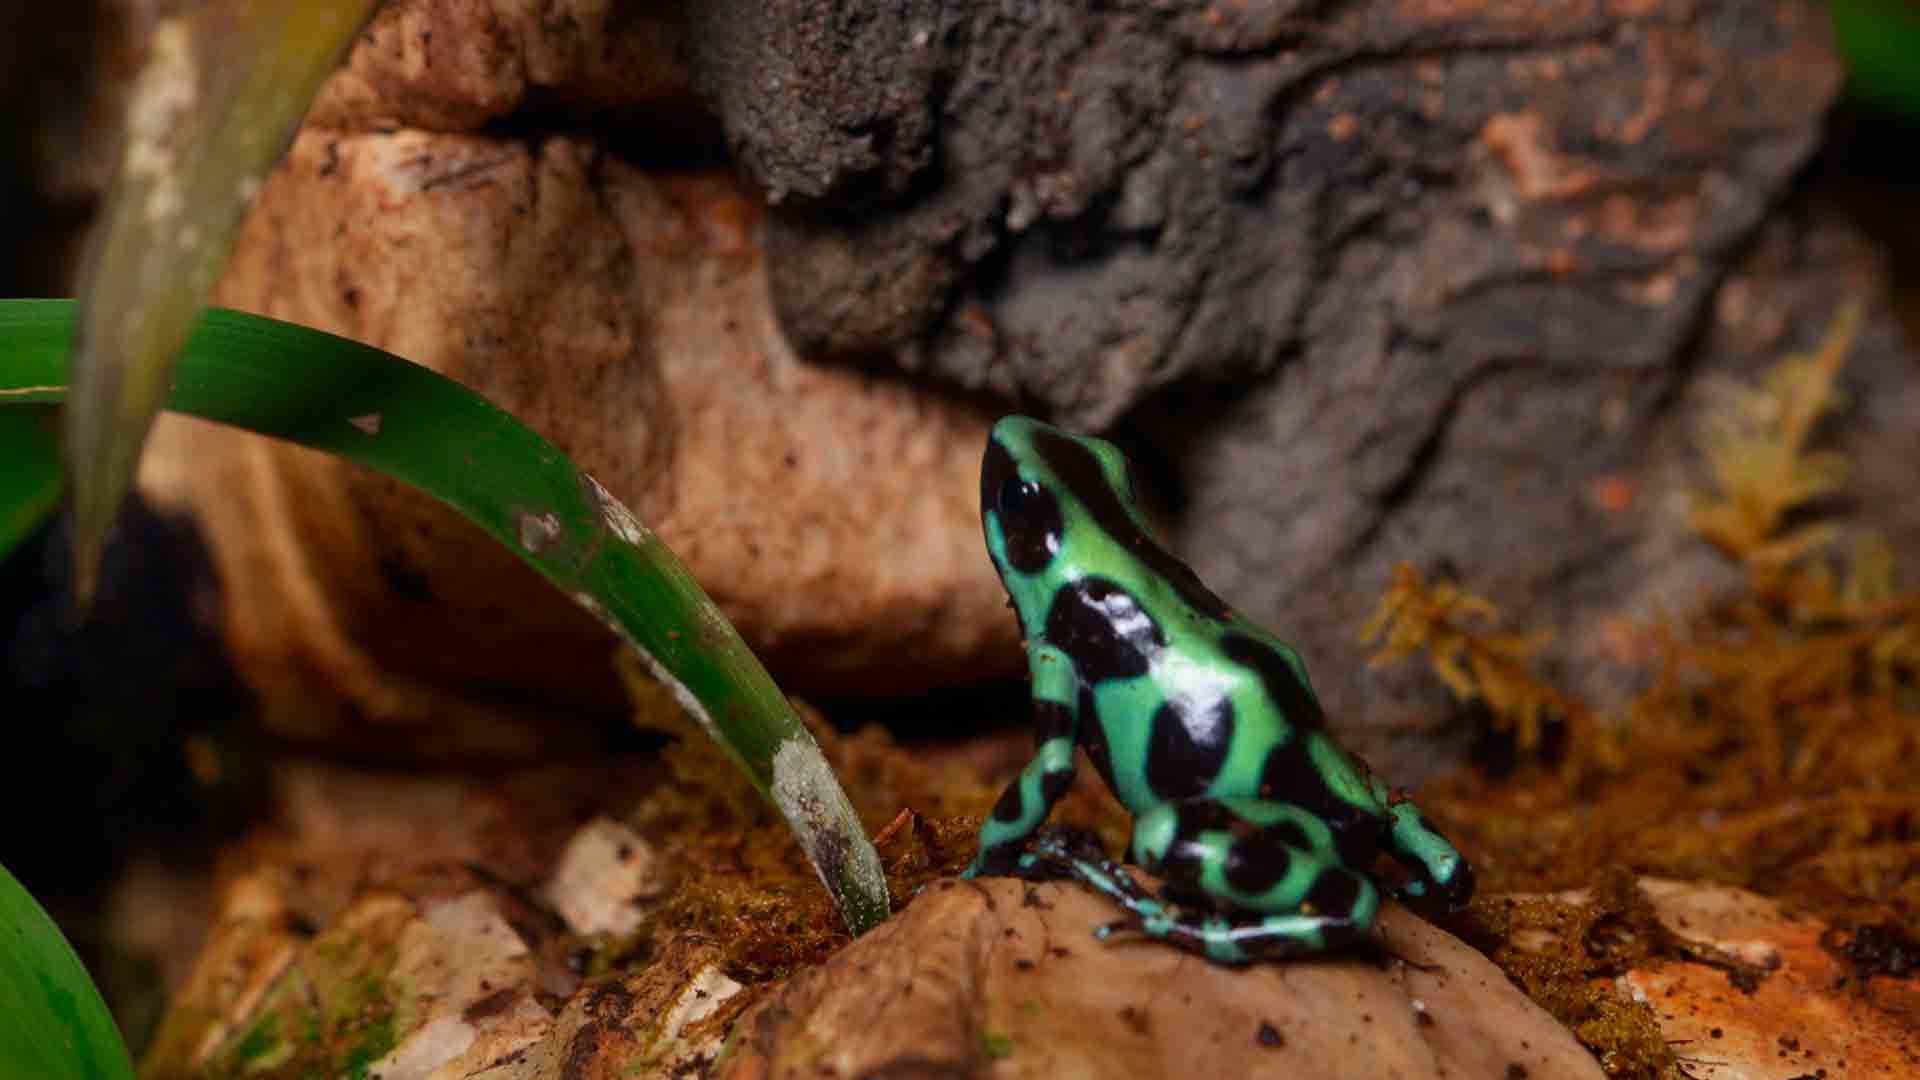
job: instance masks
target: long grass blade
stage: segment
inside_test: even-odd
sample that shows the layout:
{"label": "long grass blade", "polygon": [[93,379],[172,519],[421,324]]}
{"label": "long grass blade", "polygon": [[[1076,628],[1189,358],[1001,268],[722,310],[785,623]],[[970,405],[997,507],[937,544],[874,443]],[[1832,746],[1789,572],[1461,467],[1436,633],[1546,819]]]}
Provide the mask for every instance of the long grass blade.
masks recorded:
{"label": "long grass blade", "polygon": [[58,409],[50,405],[24,406],[0,409],[0,561],[4,559],[50,515],[57,505],[61,491],[58,452]]}
{"label": "long grass blade", "polygon": [[53,921],[4,867],[0,867],[0,1076],[54,1080],[133,1080],[134,1072],[124,1041],[87,971]]}
{"label": "long grass blade", "polygon": [[[790,825],[853,932],[862,933],[888,913],[887,891],[877,854],[811,736],[751,651],[670,550],[590,476],[578,470],[558,449],[493,404],[436,373],[374,348],[290,323],[210,308],[192,331],[166,403],[168,408],[327,451],[399,479],[446,503],[505,545],[614,630],[642,656]],[[73,308],[71,301],[0,301],[0,412],[7,404],[48,406],[64,398]]]}
{"label": "long grass blade", "polygon": [[71,403],[65,412],[67,471],[73,494],[76,596],[84,603],[91,595],[103,540],[133,479],[141,446],[165,395],[175,357],[228,256],[233,232],[269,170],[282,153],[324,79],[374,7],[377,0],[207,0],[158,25],[150,40],[148,60],[129,100],[124,154],[89,253]]}

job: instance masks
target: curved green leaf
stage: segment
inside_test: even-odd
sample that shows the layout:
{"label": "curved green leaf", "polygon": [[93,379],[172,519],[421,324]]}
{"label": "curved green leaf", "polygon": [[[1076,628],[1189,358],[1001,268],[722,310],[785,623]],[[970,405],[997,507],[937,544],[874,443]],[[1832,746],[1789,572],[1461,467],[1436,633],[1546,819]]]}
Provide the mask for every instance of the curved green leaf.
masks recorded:
{"label": "curved green leaf", "polygon": [[48,915],[5,868],[0,866],[0,1076],[62,1080],[134,1080],[133,1067],[122,1037],[84,966]]}
{"label": "curved green leaf", "polygon": [[1899,112],[1910,119],[1920,119],[1920,8],[1910,0],[1834,0],[1830,8],[1837,46],[1847,70],[1847,93],[1858,101]]}
{"label": "curved green leaf", "polygon": [[93,238],[73,370],[74,396],[65,416],[68,475],[73,488],[75,590],[83,600],[91,595],[101,545],[134,476],[141,445],[165,395],[175,358],[230,251],[232,235],[272,165],[279,159],[317,91],[376,4],[372,0],[205,0],[158,24],[148,38],[148,60],[130,92],[122,159]]}
{"label": "curved green leaf", "polygon": [[[377,349],[322,332],[262,317],[210,308],[190,335],[166,403],[169,408],[327,451],[397,478],[448,504],[504,544],[629,642],[787,820],[854,933],[863,932],[888,914],[887,890],[877,855],[810,734],[753,654],[671,551],[621,504],[544,439],[486,400],[431,371]],[[64,395],[73,306],[70,301],[0,301],[0,405],[56,404]]]}
{"label": "curved green leaf", "polygon": [[49,405],[0,408],[0,560],[4,560],[57,506],[61,490],[58,453],[58,409]]}

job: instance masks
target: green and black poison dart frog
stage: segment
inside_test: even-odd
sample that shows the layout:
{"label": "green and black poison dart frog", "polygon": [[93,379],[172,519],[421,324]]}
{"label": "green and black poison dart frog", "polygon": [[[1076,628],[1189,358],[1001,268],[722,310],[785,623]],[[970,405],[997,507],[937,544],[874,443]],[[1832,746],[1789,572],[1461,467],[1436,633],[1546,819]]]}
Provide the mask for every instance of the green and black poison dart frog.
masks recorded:
{"label": "green and black poison dart frog", "polygon": [[[1368,873],[1383,850],[1409,871],[1395,895],[1416,905],[1455,909],[1471,896],[1474,878],[1466,861],[1420,814],[1331,738],[1300,657],[1270,632],[1235,615],[1189,568],[1157,543],[1136,504],[1128,464],[1116,446],[1016,415],[993,428],[982,469],[982,518],[987,546],[1019,618],[1029,658],[1037,751],[982,825],[979,853],[965,876],[1056,870],[1083,881],[1120,903],[1138,930],[1230,964],[1323,951],[1366,936],[1380,897]],[[1039,827],[1074,777],[1077,744],[1134,817],[1132,860],[1164,879],[1164,899],[1152,896],[1105,856],[1087,857]]]}

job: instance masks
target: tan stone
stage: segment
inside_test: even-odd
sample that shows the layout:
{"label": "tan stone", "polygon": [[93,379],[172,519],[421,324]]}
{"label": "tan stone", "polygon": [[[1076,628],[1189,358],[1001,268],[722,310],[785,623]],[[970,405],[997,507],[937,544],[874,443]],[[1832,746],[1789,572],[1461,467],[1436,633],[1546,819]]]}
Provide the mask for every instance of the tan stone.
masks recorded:
{"label": "tan stone", "polygon": [[509,115],[537,91],[543,104],[578,106],[651,106],[666,102],[689,109],[681,25],[676,4],[587,0],[395,0],[381,7],[341,71],[331,79],[308,118],[310,126],[363,131],[409,126],[439,131],[468,131]]}
{"label": "tan stone", "polygon": [[1753,987],[1741,988],[1725,969],[1690,960],[1630,971],[1617,980],[1621,989],[1653,1007],[1663,1032],[1689,1070],[1699,1075],[1781,1080],[1812,1076],[1828,1078],[1906,1076],[1920,1071],[1920,978],[1877,976],[1862,981],[1835,952],[1829,926],[1818,919],[1791,916],[1772,901],[1742,889],[1714,884],[1643,879],[1642,885],[1664,926],[1683,939],[1725,951],[1766,971]]}
{"label": "tan stone", "polygon": [[1393,904],[1383,910],[1377,926],[1390,960],[1352,955],[1305,963],[1266,963],[1233,970],[1157,943],[1136,940],[1104,945],[1092,938],[1093,928],[1116,918],[1112,903],[1079,885],[994,880],[936,883],[899,915],[756,1006],[735,1026],[735,1045],[718,1075],[734,1078],[891,1075],[1026,1077],[1234,1077],[1399,1078],[1528,1076],[1536,1080],[1602,1077],[1593,1057],[1476,951]]}
{"label": "tan stone", "polygon": [[[535,142],[414,131],[351,135],[305,131],[251,214],[218,295],[218,302],[341,333],[432,367],[481,392],[547,436],[637,511],[680,555],[787,687],[797,692],[906,691],[992,671],[1011,661],[1011,624],[978,539],[975,503],[986,417],[890,380],[805,364],[786,347],[767,302],[755,204],[725,175],[646,175],[581,140],[558,137]],[[159,431],[144,481],[150,494],[191,507],[207,529],[225,584],[225,623],[239,664],[278,730],[394,754],[531,754],[568,735],[570,713],[619,705],[608,664],[613,638],[472,527],[396,484],[320,455],[185,421]]]}

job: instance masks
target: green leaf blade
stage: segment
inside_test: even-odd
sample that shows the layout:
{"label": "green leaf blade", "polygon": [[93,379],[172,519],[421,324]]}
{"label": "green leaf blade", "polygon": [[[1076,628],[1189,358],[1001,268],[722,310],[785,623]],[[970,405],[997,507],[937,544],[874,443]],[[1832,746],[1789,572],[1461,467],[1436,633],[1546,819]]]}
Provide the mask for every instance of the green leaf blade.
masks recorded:
{"label": "green leaf blade", "polygon": [[[890,907],[878,856],[809,732],[752,652],[669,548],[549,442],[488,401],[438,374],[362,343],[267,318],[213,308],[205,313],[187,342],[167,407],[329,452],[400,480],[447,504],[513,551],[636,649],[790,825],[854,934],[885,918]],[[69,301],[0,301],[0,403],[59,400],[71,306]]]}
{"label": "green leaf blade", "polygon": [[73,372],[74,394],[66,415],[67,472],[73,495],[76,593],[90,597],[101,546],[136,472],[140,450],[169,385],[177,354],[226,261],[234,234],[254,195],[288,143],[322,83],[375,6],[375,0],[209,0],[163,21],[150,34],[148,59],[130,94],[123,156],[90,248]]}
{"label": "green leaf blade", "polygon": [[133,1066],[123,1039],[84,966],[50,917],[4,867],[0,867],[0,1076],[40,1078],[44,1080],[134,1080]]}
{"label": "green leaf blade", "polygon": [[62,487],[58,453],[58,409],[50,405],[23,405],[0,409],[0,562],[4,560],[54,512],[60,499]]}

